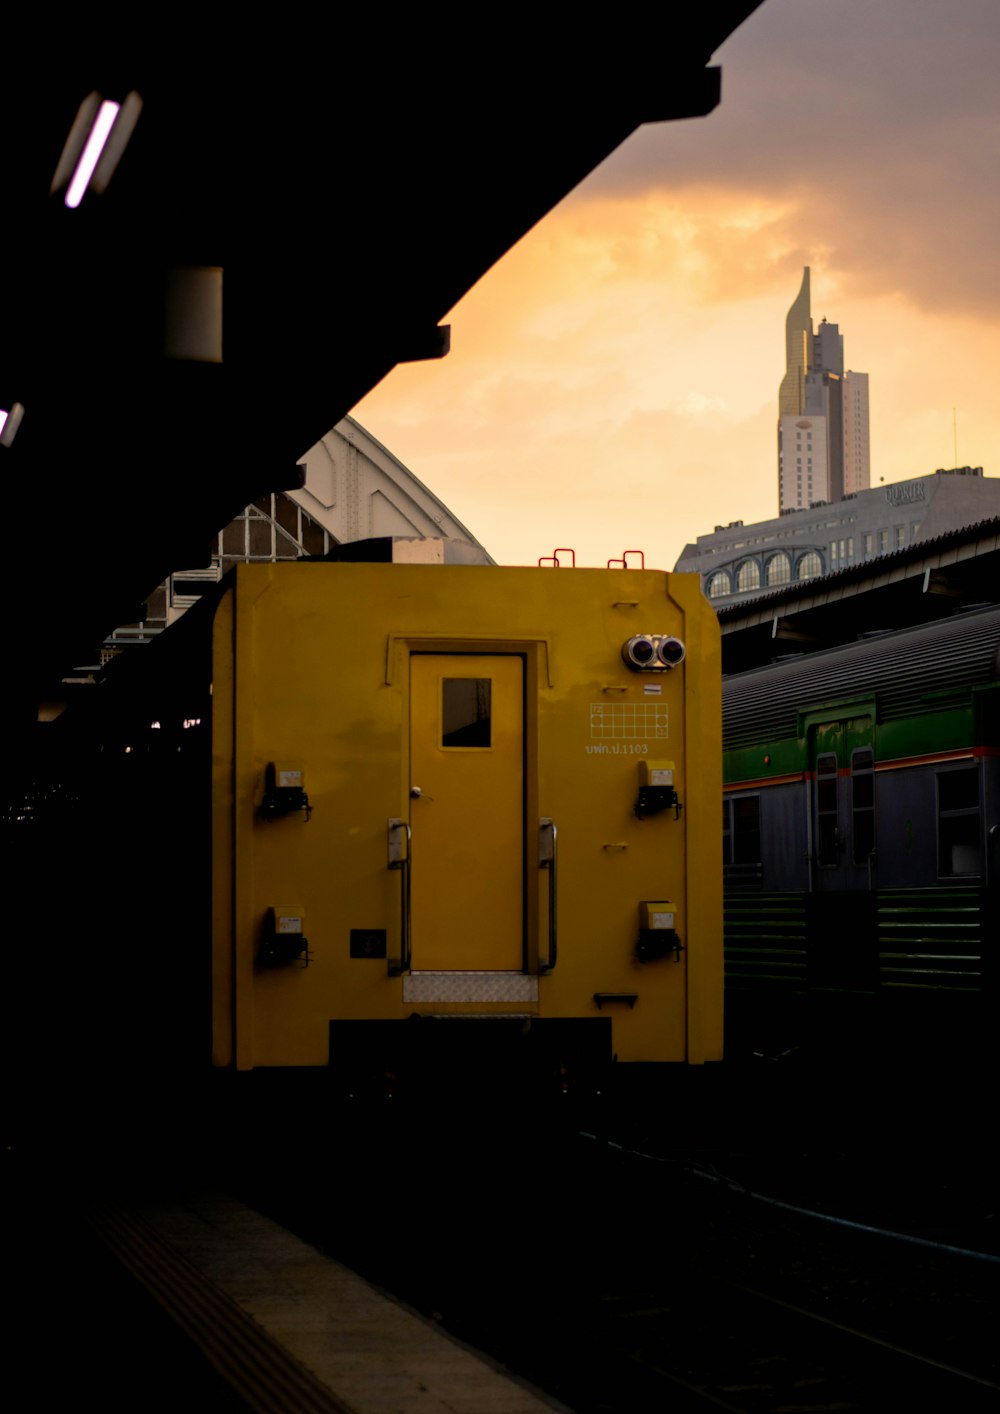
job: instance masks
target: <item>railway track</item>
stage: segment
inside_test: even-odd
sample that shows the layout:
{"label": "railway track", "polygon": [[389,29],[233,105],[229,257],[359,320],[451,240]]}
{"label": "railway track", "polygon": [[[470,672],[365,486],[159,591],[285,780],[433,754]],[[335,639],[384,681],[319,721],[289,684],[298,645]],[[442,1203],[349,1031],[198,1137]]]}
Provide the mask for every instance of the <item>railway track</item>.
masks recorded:
{"label": "railway track", "polygon": [[[635,1409],[638,1390],[650,1396],[673,1389],[682,1394],[680,1409],[719,1408],[745,1414],[799,1414],[819,1410],[881,1411],[924,1407],[953,1410],[995,1409],[998,1387],[991,1379],[884,1340],[872,1332],[847,1325],[805,1307],[717,1277],[688,1291],[695,1304],[636,1305],[633,1294],[615,1303],[603,1325],[610,1367],[603,1392],[595,1399],[585,1393],[572,1405],[579,1410],[608,1411]],[[711,1310],[717,1334],[708,1345],[697,1323]]]}
{"label": "railway track", "polygon": [[[315,1202],[274,1216],[581,1414],[614,1414],[669,1407],[673,1414],[712,1408],[755,1414],[930,1408],[954,1411],[995,1409],[1000,1385],[995,1353],[1000,1267],[929,1246],[905,1246],[866,1232],[831,1228],[793,1211],[751,1203],[743,1193],[639,1154],[541,1126],[523,1134],[426,1122],[410,1133],[406,1121],[390,1136],[355,1146],[354,1211],[335,1214]],[[391,1240],[373,1239],[374,1223],[382,1223],[403,1191],[407,1196]]]}

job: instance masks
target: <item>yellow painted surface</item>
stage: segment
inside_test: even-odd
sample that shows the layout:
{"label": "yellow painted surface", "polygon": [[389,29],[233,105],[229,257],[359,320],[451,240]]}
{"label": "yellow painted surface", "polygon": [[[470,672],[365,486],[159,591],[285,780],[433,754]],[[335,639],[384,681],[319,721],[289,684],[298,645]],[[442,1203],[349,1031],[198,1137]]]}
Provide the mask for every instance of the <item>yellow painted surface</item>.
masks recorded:
{"label": "yellow painted surface", "polygon": [[672,900],[662,899],[654,901],[643,901],[640,905],[640,927],[644,929],[674,929],[676,924],[676,910]]}
{"label": "yellow painted surface", "polygon": [[[524,806],[523,797],[523,662],[517,655],[410,654],[410,741],[411,763],[410,817],[413,858],[412,902],[413,968],[423,970],[521,970],[523,959]],[[489,684],[489,746],[445,745],[445,690],[452,683]]]}
{"label": "yellow painted surface", "polygon": [[[350,958],[351,929],[385,930],[388,959],[400,956],[401,873],[388,868],[388,820],[407,819],[413,828],[413,966],[422,970],[537,970],[548,949],[547,880],[538,868],[538,819],[550,816],[558,827],[558,966],[538,980],[540,1017],[613,1016],[613,1048],[621,1060],[703,1061],[721,1055],[722,1001],[721,881],[721,691],[718,625],[694,577],[635,570],[550,570],[428,565],[292,564],[241,566],[216,618],[215,777],[215,981],[216,1062],[246,1066],[327,1064],[330,1020],[394,1019],[421,1011],[483,1011],[481,1003],[408,1006],[385,958]],[[498,687],[500,731],[520,730],[520,747],[505,739],[498,776],[476,778],[472,750],[435,755],[428,742],[440,732],[440,680],[457,663],[475,678],[508,663],[518,682]],[[300,902],[308,921],[309,965],[263,970],[254,963],[266,910],[285,898]],[[292,760],[304,770],[313,812],[266,822],[257,815],[268,763]],[[642,965],[634,959],[641,900],[671,900],[682,954]],[[674,634],[688,646],[685,662],[666,674],[633,673],[621,659],[622,642],[641,632]],[[641,760],[672,762],[682,810],[638,821],[634,812]],[[594,992],[638,993],[635,1008],[598,1011]],[[444,823],[427,830],[431,811]],[[233,681],[226,709],[225,671]]]}
{"label": "yellow painted surface", "polygon": [[229,1067],[235,1065],[235,1001],[233,892],[234,862],[233,723],[234,701],[233,662],[233,628],[234,598],[231,592],[221,602],[215,613],[213,630],[212,735],[212,847],[213,869],[212,908],[212,1056],[214,1066]]}
{"label": "yellow painted surface", "polygon": [[724,982],[722,880],[722,838],[717,805],[722,796],[721,721],[722,717],[721,648],[716,614],[701,591],[699,575],[669,575],[667,594],[683,615],[687,634],[686,684],[687,728],[683,740],[686,786],[681,795],[684,802],[689,904],[687,921],[688,1061],[696,1064],[722,1059]]}

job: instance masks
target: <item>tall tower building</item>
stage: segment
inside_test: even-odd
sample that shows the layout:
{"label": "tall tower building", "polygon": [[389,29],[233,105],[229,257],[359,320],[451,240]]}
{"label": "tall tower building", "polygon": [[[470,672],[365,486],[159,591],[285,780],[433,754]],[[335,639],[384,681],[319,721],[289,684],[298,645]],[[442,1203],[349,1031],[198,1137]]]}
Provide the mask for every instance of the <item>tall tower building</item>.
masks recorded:
{"label": "tall tower building", "polygon": [[805,266],[800,289],[786,317],[786,371],[779,390],[778,454],[779,470],[779,506],[781,511],[806,508],[813,503],[839,501],[847,494],[868,487],[871,476],[868,443],[868,375],[844,371],[843,339],[838,326],[823,319],[814,333],[810,305],[810,270]]}
{"label": "tall tower building", "polygon": [[810,306],[810,268],[805,266],[800,290],[786,316],[786,372],[779,389],[779,415],[801,415],[804,403],[804,380],[809,364],[813,336]]}
{"label": "tall tower building", "polygon": [[868,374],[848,370],[844,377],[843,388],[844,430],[844,495],[870,488],[870,476],[869,403]]}

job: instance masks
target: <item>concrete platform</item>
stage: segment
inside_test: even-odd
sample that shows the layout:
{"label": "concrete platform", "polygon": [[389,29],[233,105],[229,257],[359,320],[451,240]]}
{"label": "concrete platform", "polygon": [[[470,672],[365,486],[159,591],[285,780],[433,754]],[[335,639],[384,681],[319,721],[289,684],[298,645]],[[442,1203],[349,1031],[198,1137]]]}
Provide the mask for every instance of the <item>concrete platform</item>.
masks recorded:
{"label": "concrete platform", "polygon": [[263,1411],[348,1411],[352,1414],[528,1414],[565,1408],[454,1341],[433,1325],[266,1218],[224,1197],[207,1195],[166,1203],[111,1205],[95,1214],[93,1224],[104,1245],[155,1299],[246,1408]]}

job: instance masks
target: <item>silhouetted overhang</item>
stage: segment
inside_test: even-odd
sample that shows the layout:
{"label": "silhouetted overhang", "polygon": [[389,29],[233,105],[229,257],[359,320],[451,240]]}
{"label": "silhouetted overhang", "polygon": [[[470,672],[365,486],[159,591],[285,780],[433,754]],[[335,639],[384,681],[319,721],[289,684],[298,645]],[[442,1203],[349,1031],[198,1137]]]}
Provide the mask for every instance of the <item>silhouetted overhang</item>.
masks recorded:
{"label": "silhouetted overhang", "polygon": [[[488,37],[420,10],[400,16],[341,7],[330,21],[295,14],[214,34],[177,14],[144,13],[143,34],[102,14],[95,34],[51,16],[42,35],[23,38],[14,22],[5,27],[3,85],[3,317],[0,326],[0,410],[20,402],[25,412],[13,445],[1,447],[12,580],[25,587],[18,605],[21,679],[27,701],[40,681],[89,659],[108,630],[136,618],[138,605],[167,572],[204,564],[211,536],[257,494],[296,485],[296,461],[400,361],[442,356],[449,342],[442,318],[504,252],[643,122],[704,115],[719,101],[719,71],[708,66],[712,53],[760,1],[700,2],[588,21],[568,12],[549,37],[501,12],[480,14]],[[90,190],[74,210],[65,205],[67,172],[49,189],[82,100],[121,101],[136,93],[142,109],[103,195]]]}
{"label": "silhouetted overhang", "polygon": [[862,634],[897,629],[948,616],[966,607],[1000,601],[1000,518],[992,518],[807,581],[798,582],[718,610],[723,639],[723,672],[730,674],[803,653],[851,642]]}

